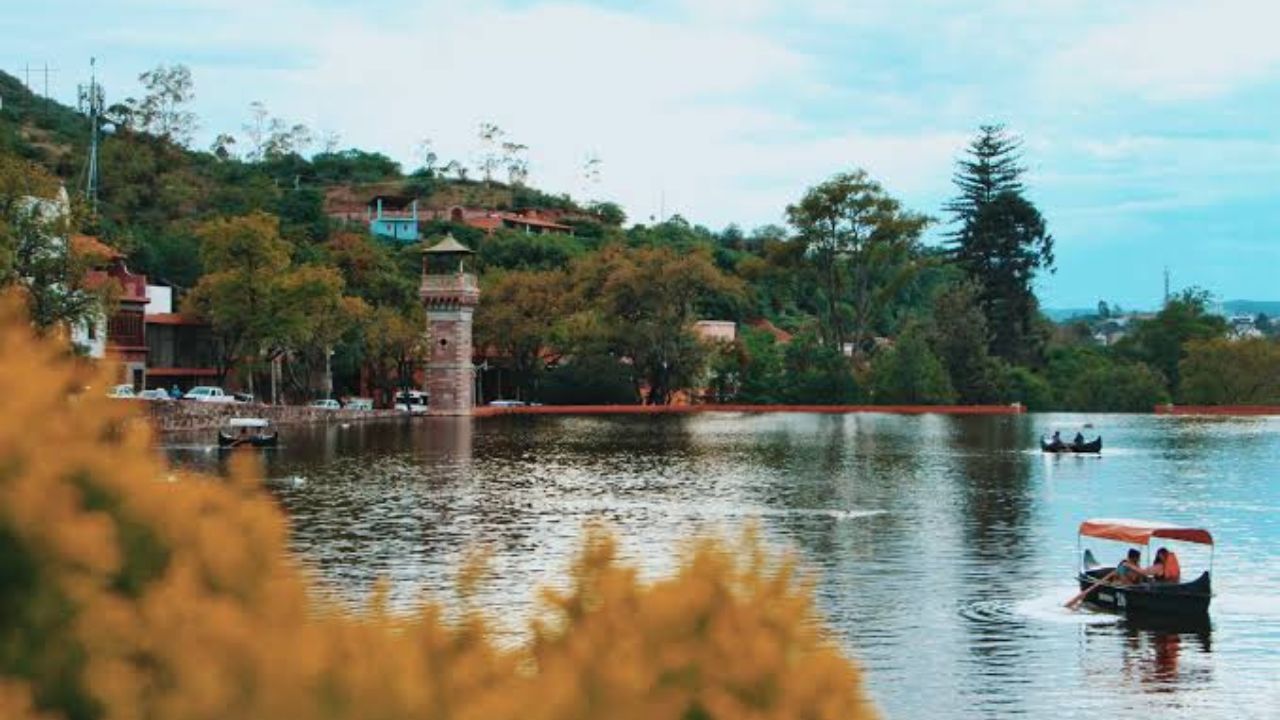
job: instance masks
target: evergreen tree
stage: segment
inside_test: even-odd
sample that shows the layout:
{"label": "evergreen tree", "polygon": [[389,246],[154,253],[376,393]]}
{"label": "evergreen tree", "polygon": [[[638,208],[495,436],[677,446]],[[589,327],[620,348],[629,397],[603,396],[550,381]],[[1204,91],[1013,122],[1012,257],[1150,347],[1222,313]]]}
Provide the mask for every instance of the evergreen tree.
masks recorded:
{"label": "evergreen tree", "polygon": [[991,332],[990,349],[995,356],[1014,362],[1037,361],[1040,351],[1034,330],[1038,307],[1031,285],[1037,271],[1053,267],[1053,240],[1039,211],[1023,195],[1020,141],[997,125],[983,127],[968,149],[968,157],[960,160],[954,180],[960,194],[945,206],[958,228],[949,235],[955,260],[981,287],[980,302]]}

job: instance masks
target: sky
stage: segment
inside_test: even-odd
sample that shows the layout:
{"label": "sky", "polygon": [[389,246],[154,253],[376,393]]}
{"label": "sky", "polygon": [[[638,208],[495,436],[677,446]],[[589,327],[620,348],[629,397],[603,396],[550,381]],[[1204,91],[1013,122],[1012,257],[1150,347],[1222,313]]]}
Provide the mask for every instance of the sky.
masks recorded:
{"label": "sky", "polygon": [[[184,63],[192,70],[200,125],[195,144],[206,147],[217,132],[241,133],[253,101],[262,101],[273,115],[341,136],[342,145],[384,152],[413,169],[424,138],[442,158],[475,162],[480,122],[494,122],[529,149],[532,185],[581,198],[617,200],[637,223],[676,214],[714,229],[783,222],[786,205],[836,172],[865,168],[909,208],[945,219],[940,207],[953,192],[953,165],[980,124],[1002,123],[1023,138],[1029,198],[1043,211],[1056,242],[1057,270],[1036,284],[1045,307],[1091,307],[1101,300],[1138,310],[1159,305],[1167,266],[1174,289],[1197,285],[1224,299],[1280,300],[1280,202],[1280,44],[1272,37],[1280,22],[1280,4],[1258,0],[1035,0],[865,0],[659,0],[654,2],[499,0],[164,0],[6,0],[0,23],[0,68],[23,78],[26,66],[57,68],[49,77],[50,95],[70,105],[94,55],[109,102],[139,94],[138,74],[159,64]],[[599,180],[587,180],[583,164],[593,155],[602,161]],[[44,73],[36,69],[31,85],[43,91]]]}

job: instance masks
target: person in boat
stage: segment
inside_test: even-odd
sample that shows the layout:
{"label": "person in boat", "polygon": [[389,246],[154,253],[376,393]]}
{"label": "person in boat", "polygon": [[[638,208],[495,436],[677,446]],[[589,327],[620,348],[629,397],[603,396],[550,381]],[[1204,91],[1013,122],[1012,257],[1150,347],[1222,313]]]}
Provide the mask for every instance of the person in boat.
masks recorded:
{"label": "person in boat", "polygon": [[1075,446],[1081,446],[1085,444],[1085,438],[1082,432],[1078,431],[1073,440],[1072,443]]}
{"label": "person in boat", "polygon": [[232,442],[231,447],[237,447],[250,442],[250,438],[247,427],[242,427],[241,426],[239,436]]}
{"label": "person in boat", "polygon": [[1140,566],[1141,554],[1139,550],[1131,548],[1124,559],[1116,566],[1114,573],[1115,583],[1120,584],[1136,584],[1147,578],[1148,573]]}
{"label": "person in boat", "polygon": [[1060,431],[1054,431],[1049,443],[1049,448],[1056,450],[1064,447],[1064,443],[1062,440]]}
{"label": "person in boat", "polygon": [[1158,581],[1172,583],[1180,583],[1180,566],[1176,554],[1166,548],[1162,547],[1157,550],[1153,564],[1144,571],[1146,575]]}

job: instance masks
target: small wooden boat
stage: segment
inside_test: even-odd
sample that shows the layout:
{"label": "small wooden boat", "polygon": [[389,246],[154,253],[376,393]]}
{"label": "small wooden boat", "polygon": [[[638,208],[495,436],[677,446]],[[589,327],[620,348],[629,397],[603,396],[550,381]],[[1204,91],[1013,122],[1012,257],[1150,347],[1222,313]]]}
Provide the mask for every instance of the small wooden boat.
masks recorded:
{"label": "small wooden boat", "polygon": [[[1148,580],[1132,584],[1104,581],[1116,568],[1098,563],[1090,549],[1085,549],[1082,556],[1082,566],[1077,578],[1082,592],[1096,587],[1082,599],[1094,608],[1145,619],[1190,622],[1206,620],[1212,594],[1210,568],[1188,582],[1171,582]],[[1089,537],[1147,546],[1154,540],[1164,540],[1213,546],[1213,538],[1207,530],[1139,520],[1095,519],[1083,522],[1079,529],[1079,537]]]}
{"label": "small wooden boat", "polygon": [[1044,437],[1040,437],[1040,442],[1042,451],[1048,453],[1069,453],[1092,454],[1100,454],[1102,449],[1102,439],[1100,435],[1092,441],[1081,443],[1080,444],[1072,443],[1046,441]]}
{"label": "small wooden boat", "polygon": [[270,421],[259,418],[231,418],[224,427],[218,431],[218,438],[219,446],[228,448],[239,447],[273,447],[278,444],[279,432],[272,427]]}

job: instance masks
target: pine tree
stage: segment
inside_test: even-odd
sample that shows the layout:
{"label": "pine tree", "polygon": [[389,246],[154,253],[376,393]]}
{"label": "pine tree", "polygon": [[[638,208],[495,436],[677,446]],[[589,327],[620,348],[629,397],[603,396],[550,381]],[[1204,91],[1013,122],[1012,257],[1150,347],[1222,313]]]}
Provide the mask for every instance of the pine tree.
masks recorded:
{"label": "pine tree", "polygon": [[1038,360],[1039,346],[1034,340],[1038,305],[1031,287],[1037,271],[1053,267],[1053,240],[1039,211],[1023,194],[1020,141],[999,125],[981,126],[979,134],[970,144],[967,157],[959,161],[954,180],[960,194],[943,208],[952,215],[957,228],[949,235],[954,259],[980,287],[980,303],[990,330],[990,350],[993,355],[1015,363]]}

